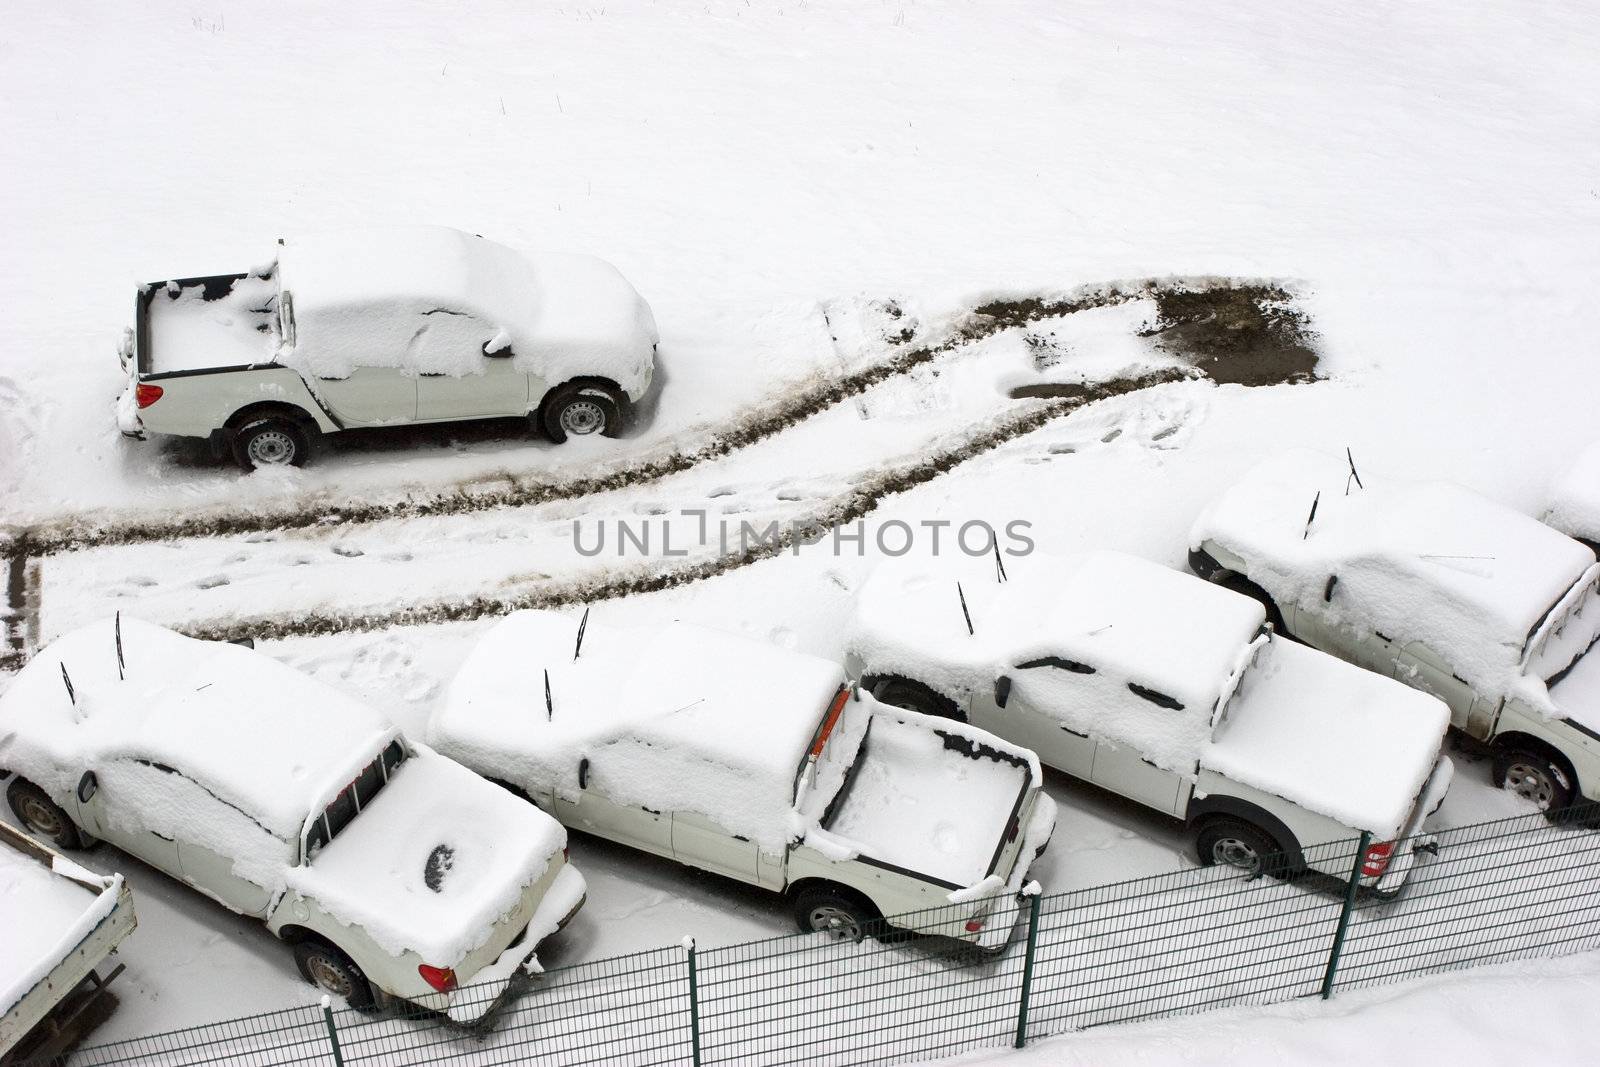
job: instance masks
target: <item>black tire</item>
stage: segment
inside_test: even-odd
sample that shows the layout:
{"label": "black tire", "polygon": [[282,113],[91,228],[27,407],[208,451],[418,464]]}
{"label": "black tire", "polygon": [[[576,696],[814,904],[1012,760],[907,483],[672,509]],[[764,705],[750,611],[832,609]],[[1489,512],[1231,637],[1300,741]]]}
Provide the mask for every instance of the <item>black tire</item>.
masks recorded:
{"label": "black tire", "polygon": [[295,960],[303,976],[312,984],[327,993],[343,997],[352,1008],[364,1010],[375,1006],[376,998],[372,986],[360,968],[342,951],[323,941],[310,937],[293,945],[293,951]]}
{"label": "black tire", "polygon": [[1240,574],[1231,574],[1215,584],[1249,597],[1262,605],[1266,613],[1266,621],[1271,624],[1277,634],[1287,637],[1291,636],[1286,629],[1282,614],[1272,597],[1262,588]]}
{"label": "black tire", "polygon": [[1496,751],[1492,771],[1493,784],[1533,802],[1552,821],[1559,821],[1563,812],[1570,808],[1577,794],[1576,783],[1567,767],[1545,755],[1521,747],[1507,747]]}
{"label": "black tire", "polygon": [[884,925],[881,914],[867,899],[840,887],[816,885],[803,888],[793,896],[793,915],[802,933],[827,933],[837,939],[858,942],[867,936],[875,936],[883,933]]}
{"label": "black tire", "polygon": [[568,382],[551,391],[541,405],[540,418],[545,435],[555,444],[563,443],[571,436],[618,436],[622,428],[623,399],[612,386],[596,383]]}
{"label": "black tire", "polygon": [[1287,873],[1288,865],[1282,845],[1271,835],[1252,824],[1234,818],[1220,817],[1207,820],[1197,830],[1194,843],[1197,860],[1204,866],[1227,865],[1256,874],[1265,874],[1280,877]]}
{"label": "black tire", "polygon": [[267,466],[303,466],[309,457],[310,437],[305,428],[292,419],[282,416],[271,415],[247,421],[235,430],[232,441],[233,456],[240,467],[247,472]]}
{"label": "black tire", "polygon": [[899,676],[889,675],[885,676],[870,676],[864,680],[864,687],[881,703],[931,716],[966,722],[967,717],[955,701],[922,683]]}
{"label": "black tire", "polygon": [[44,791],[32,783],[19,777],[13,780],[7,790],[7,799],[10,807],[25,830],[30,834],[45,841],[58,850],[77,850],[87,847],[88,841],[65,810],[54,803]]}

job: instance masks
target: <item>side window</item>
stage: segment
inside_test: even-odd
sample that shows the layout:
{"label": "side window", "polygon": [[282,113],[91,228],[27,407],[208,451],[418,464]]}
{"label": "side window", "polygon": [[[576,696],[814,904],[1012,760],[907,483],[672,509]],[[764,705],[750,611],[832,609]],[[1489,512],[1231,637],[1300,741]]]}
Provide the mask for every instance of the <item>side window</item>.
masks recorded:
{"label": "side window", "polygon": [[396,768],[405,760],[406,755],[403,743],[398,739],[393,741],[383,750],[382,761],[385,779],[391,776]]}
{"label": "side window", "polygon": [[336,836],[357,814],[354,783],[344,788],[325,809],[325,823],[330,837]]}

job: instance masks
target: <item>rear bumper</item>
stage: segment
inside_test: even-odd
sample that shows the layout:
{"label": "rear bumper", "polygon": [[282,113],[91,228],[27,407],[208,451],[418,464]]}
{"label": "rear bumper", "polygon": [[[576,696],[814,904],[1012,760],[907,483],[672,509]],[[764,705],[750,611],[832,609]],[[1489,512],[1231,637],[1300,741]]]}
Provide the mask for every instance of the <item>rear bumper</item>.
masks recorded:
{"label": "rear bumper", "polygon": [[545,894],[522,936],[493,962],[473,975],[468,983],[451,993],[446,1011],[451,1020],[459,1024],[470,1025],[481,1022],[525,986],[527,979],[543,970],[536,957],[540,945],[567,924],[581,908],[586,899],[586,883],[580,872],[570,864],[564,865]]}
{"label": "rear bumper", "polygon": [[1397,895],[1412,875],[1419,860],[1419,854],[1434,855],[1438,850],[1437,838],[1422,830],[1423,823],[1435,813],[1443,803],[1454,777],[1454,764],[1448,757],[1441,754],[1420,794],[1411,819],[1403,831],[1401,851],[1392,860],[1382,876],[1370,883],[1364,882],[1369,891],[1384,898]]}
{"label": "rear bumper", "polygon": [[1028,881],[1028,874],[1034,862],[1045,852],[1053,835],[1057,819],[1057,806],[1052,798],[1041,791],[1037,797],[1027,828],[1023,832],[1016,863],[1002,891],[992,898],[993,902],[987,913],[981,910],[977,914],[984,918],[984,928],[970,939],[980,948],[994,953],[1004,949],[1011,939],[1022,914],[1020,893]]}

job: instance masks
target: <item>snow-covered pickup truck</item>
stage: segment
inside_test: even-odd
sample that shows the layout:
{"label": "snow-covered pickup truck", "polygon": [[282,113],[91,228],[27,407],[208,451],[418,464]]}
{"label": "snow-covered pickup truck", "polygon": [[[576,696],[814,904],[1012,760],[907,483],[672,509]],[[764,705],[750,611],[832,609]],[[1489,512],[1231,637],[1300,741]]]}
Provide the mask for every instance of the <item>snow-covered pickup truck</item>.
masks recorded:
{"label": "snow-covered pickup truck", "polygon": [[30,831],[67,850],[103,839],[244,915],[260,919],[292,948],[304,976],[357,1007],[393,997],[445,1012],[461,1023],[482,1018],[523,971],[539,966],[533,954],[584,902],[584,880],[565,860],[566,833],[559,824],[459,765],[405,738],[379,714],[269,657],[235,645],[197,641],[150,624],[124,619],[99,622],[60,638],[36,655],[0,697],[0,765],[18,774],[7,790],[11,807]]}
{"label": "snow-covered pickup truck", "polygon": [[1190,534],[1190,565],[1200,576],[1235,585],[1263,601],[1291,634],[1308,644],[1434,695],[1449,705],[1452,725],[1492,746],[1494,782],[1554,812],[1583,797],[1600,800],[1600,657],[1584,655],[1600,636],[1600,568],[1591,549],[1535,520],[1451,483],[1396,481],[1353,469],[1348,458],[1292,449],[1254,468],[1211,503],[1198,518]]}
{"label": "snow-covered pickup truck", "polygon": [[1443,800],[1454,770],[1439,750],[1449,714],[1440,702],[1273,635],[1257,602],[1122,552],[1094,552],[1070,557],[1033,556],[999,584],[992,572],[957,584],[958,575],[903,559],[882,563],[860,590],[845,634],[846,668],[882,700],[969,722],[1036,751],[1044,763],[1188,823],[1200,863],[1294,871],[1305,865],[1348,880],[1348,863],[1321,859],[1308,846],[1372,834],[1359,884],[1381,895],[1399,891],[1414,864],[1414,834]]}
{"label": "snow-covered pickup truck", "polygon": [[617,434],[631,405],[645,395],[652,377],[657,331],[649,306],[614,267],[592,256],[525,255],[487,239],[442,227],[406,227],[281,240],[276,260],[250,272],[149,283],[136,294],[135,323],[118,353],[130,379],[117,407],[119,429],[132,438],[151,433],[208,438],[219,457],[229,451],[246,470],[269,465],[302,464],[315,437],[354,428],[527,416],[557,444],[575,435]]}
{"label": "snow-covered pickup truck", "polygon": [[44,1062],[76,1045],[116,1004],[107,987],[122,970],[121,964],[103,977],[96,970],[134,928],[136,921],[130,892],[120,875],[103,876],[89,871],[6,824],[0,823],[0,978],[0,1066],[25,1059]]}
{"label": "snow-covered pickup truck", "polygon": [[1016,895],[1054,829],[1055,804],[1043,791],[1034,754],[975,729],[885,707],[847,685],[839,664],[749,639],[676,622],[656,631],[589,626],[580,639],[572,620],[550,612],[518,612],[488,632],[467,658],[430,724],[429,738],[439,750],[523,793],[567,825],[704,870],[788,895],[800,928],[855,938],[874,931],[882,918],[938,909],[904,921],[916,932],[955,937],[984,949],[1002,950],[1014,925]]}

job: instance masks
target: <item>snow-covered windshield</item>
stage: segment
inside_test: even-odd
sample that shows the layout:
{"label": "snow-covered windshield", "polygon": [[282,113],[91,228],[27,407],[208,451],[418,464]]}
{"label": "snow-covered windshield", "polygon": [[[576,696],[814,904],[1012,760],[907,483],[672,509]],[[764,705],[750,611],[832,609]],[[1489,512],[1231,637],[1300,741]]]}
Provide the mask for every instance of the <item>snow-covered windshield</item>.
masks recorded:
{"label": "snow-covered windshield", "polygon": [[355,778],[336,794],[334,798],[306,830],[304,856],[308,863],[360,813],[380,792],[407,757],[403,743],[397,739],[390,742]]}

